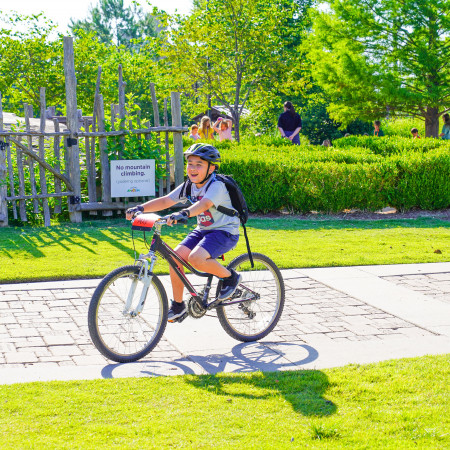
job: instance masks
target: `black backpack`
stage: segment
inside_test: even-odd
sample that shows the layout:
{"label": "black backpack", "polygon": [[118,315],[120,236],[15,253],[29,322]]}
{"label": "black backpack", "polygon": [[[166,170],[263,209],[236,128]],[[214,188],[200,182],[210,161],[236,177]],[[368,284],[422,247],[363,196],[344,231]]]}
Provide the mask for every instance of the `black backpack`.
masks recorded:
{"label": "black backpack", "polygon": [[[252,267],[254,266],[248,238],[247,236],[245,224],[247,222],[249,214],[248,207],[242,192],[236,181],[230,175],[216,174],[215,179],[224,183],[230,196],[231,202],[234,209],[227,208],[221,205],[217,206],[218,211],[226,215],[234,217],[239,217],[242,226],[243,226],[246,243],[250,261]],[[192,183],[188,178],[183,185],[180,193],[179,198],[185,197],[191,199]],[[210,181],[206,187],[206,192],[207,190],[213,181]]]}

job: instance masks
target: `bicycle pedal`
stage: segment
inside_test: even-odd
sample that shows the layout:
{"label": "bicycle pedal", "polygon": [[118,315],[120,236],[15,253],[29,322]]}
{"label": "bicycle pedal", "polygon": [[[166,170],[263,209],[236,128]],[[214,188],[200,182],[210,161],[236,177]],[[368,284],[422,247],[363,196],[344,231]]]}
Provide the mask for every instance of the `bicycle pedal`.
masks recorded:
{"label": "bicycle pedal", "polygon": [[188,314],[186,311],[183,315],[173,320],[168,320],[169,323],[176,323],[176,322],[180,323],[185,320],[188,316]]}

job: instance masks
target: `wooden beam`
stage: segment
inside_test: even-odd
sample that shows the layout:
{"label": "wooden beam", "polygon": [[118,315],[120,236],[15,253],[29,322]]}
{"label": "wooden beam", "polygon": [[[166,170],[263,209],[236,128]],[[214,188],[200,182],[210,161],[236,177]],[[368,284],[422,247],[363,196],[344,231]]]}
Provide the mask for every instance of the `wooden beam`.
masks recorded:
{"label": "wooden beam", "polygon": [[60,173],[45,161],[43,160],[33,152],[31,151],[25,146],[15,139],[11,138],[10,142],[14,143],[21,151],[29,156],[35,160],[54,175],[63,181],[66,185],[69,190],[73,191],[73,187],[69,179]]}

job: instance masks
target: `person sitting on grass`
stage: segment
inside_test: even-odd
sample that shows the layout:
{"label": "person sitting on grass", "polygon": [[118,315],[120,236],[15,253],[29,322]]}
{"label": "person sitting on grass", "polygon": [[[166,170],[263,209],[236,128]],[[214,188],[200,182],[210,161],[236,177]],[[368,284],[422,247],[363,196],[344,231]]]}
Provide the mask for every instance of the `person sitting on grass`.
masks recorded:
{"label": "person sitting on grass", "polygon": [[411,133],[414,139],[420,138],[419,134],[418,133],[418,129],[416,128],[412,128],[411,131]]}
{"label": "person sitting on grass", "polygon": [[[151,213],[167,209],[178,203],[191,204],[186,208],[167,217],[167,224],[171,226],[181,220],[191,217],[197,216],[197,227],[187,235],[183,241],[175,248],[176,253],[198,270],[212,274],[222,279],[222,287],[219,294],[218,299],[223,300],[229,298],[235,291],[241,280],[241,275],[233,270],[229,270],[218,262],[216,258],[236,247],[239,237],[240,220],[237,216],[231,217],[218,211],[217,207],[221,205],[229,209],[234,209],[225,184],[216,178],[215,173],[220,162],[220,153],[214,146],[204,143],[195,143],[184,154],[187,164],[187,175],[192,183],[192,189],[190,198],[185,197],[186,193],[182,184],[165,196],[151,200],[134,208],[127,209],[126,219],[130,221],[137,212]],[[186,305],[183,299],[184,284],[170,267],[170,275],[174,298],[168,313],[168,322],[175,322],[187,312]]]}
{"label": "person sitting on grass", "polygon": [[384,132],[381,130],[380,125],[381,127],[381,123],[379,120],[377,120],[373,122],[374,127],[374,131],[373,135],[379,137],[384,136]]}

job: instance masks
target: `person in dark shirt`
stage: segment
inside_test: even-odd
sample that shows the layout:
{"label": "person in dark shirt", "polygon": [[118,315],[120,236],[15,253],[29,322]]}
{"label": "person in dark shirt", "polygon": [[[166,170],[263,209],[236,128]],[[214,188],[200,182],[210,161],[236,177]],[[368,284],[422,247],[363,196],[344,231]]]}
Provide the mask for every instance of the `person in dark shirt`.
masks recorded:
{"label": "person in dark shirt", "polygon": [[299,133],[302,127],[302,121],[300,115],[296,113],[291,101],[284,102],[284,112],[279,116],[278,123],[278,128],[282,137],[288,138],[292,143],[296,145],[300,145]]}
{"label": "person in dark shirt", "polygon": [[376,120],[373,122],[374,126],[374,131],[373,135],[379,137],[380,137],[384,136],[384,132],[381,130],[380,125],[381,127],[381,122],[378,120]]}

